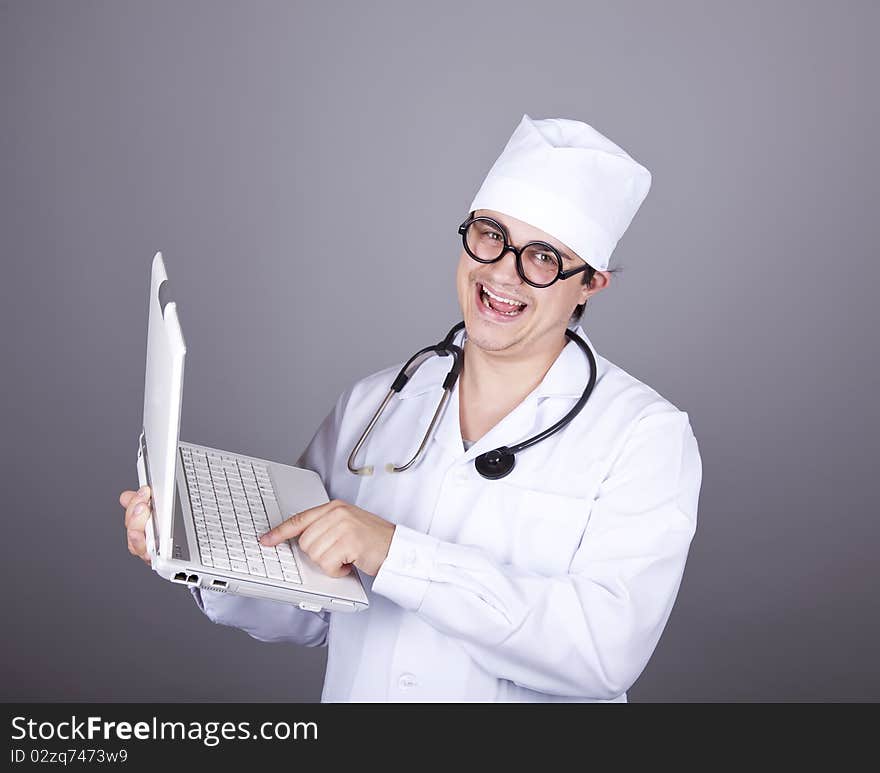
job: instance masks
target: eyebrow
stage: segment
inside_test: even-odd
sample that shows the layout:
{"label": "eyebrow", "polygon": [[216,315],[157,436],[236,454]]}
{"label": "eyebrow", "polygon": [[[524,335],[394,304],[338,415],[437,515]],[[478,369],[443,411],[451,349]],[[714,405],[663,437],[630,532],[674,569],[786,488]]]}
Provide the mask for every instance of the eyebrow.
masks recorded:
{"label": "eyebrow", "polygon": [[[563,259],[573,261],[576,259],[563,248],[544,239],[541,239],[536,241],[542,241],[552,245],[559,253]],[[509,225],[497,216],[491,215],[483,215],[483,217],[488,217],[495,220],[503,226],[509,235],[510,229]],[[470,215],[472,217],[477,217],[474,210]]]}

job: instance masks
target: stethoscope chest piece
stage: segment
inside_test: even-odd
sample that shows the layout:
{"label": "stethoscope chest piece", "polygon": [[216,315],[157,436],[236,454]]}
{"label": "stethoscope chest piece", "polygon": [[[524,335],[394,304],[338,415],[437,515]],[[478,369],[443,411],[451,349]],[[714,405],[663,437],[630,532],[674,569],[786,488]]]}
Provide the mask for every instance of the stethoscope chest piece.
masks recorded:
{"label": "stethoscope chest piece", "polygon": [[483,478],[495,480],[502,478],[509,474],[515,466],[515,455],[509,451],[508,447],[504,446],[479,455],[474,461],[476,469]]}

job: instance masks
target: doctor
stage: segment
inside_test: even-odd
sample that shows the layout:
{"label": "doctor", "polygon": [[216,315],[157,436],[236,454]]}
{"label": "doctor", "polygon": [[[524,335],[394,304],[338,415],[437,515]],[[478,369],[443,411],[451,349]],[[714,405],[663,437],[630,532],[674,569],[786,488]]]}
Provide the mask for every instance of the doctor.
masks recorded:
{"label": "doctor", "polygon": [[[429,359],[388,407],[358,456],[358,465],[372,465],[373,475],[353,475],[347,459],[401,366],[396,364],[355,383],[339,399],[296,464],[319,472],[333,501],[294,515],[261,538],[266,546],[297,536],[300,547],[330,575],[359,571],[372,600],[368,612],[314,613],[276,602],[193,590],[197,604],[214,623],[238,627],[258,639],[329,647],[323,701],[542,701],[621,702],[650,659],[672,610],[695,529],[702,465],[688,415],[597,353],[578,322],[588,299],[609,285],[608,258],[647,194],[652,175],[624,151],[586,123],[564,119],[533,120],[525,115],[481,186],[460,229],[463,242],[455,282],[466,327],[454,339],[464,350],[464,368],[420,461],[403,473],[386,472],[386,462],[401,464],[411,458],[436,409],[450,358]],[[510,475],[493,481],[480,476],[473,462],[480,453],[533,436],[562,418],[579,399],[590,376],[589,360],[565,332],[568,325],[586,340],[598,363],[595,388],[581,412],[562,430],[519,453]],[[149,497],[123,492],[130,551],[146,560],[143,534]],[[562,261],[551,284],[537,287],[531,262]],[[543,241],[554,250],[535,251],[515,252],[531,241]],[[419,245],[403,244],[401,256],[421,253]]]}

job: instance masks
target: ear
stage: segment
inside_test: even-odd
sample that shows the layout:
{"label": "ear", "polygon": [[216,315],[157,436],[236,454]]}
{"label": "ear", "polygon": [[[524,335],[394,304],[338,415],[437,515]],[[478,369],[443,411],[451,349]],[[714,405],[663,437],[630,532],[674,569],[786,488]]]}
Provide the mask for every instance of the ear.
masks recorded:
{"label": "ear", "polygon": [[611,273],[606,271],[596,271],[593,276],[589,285],[582,285],[582,291],[581,296],[583,299],[581,303],[586,302],[587,298],[591,297],[608,286],[611,280]]}

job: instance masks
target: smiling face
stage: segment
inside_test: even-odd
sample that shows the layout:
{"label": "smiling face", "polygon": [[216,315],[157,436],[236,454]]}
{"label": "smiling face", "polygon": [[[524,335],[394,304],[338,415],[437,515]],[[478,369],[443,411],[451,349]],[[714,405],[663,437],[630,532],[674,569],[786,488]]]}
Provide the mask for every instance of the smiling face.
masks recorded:
{"label": "smiling face", "polygon": [[[523,281],[517,272],[515,255],[509,251],[498,261],[487,265],[474,260],[462,247],[456,277],[457,290],[469,341],[481,349],[493,352],[503,352],[513,355],[529,355],[545,348],[558,347],[575,307],[607,284],[609,276],[606,272],[597,272],[590,286],[584,285],[581,273],[564,280],[559,280],[548,287],[536,288]],[[585,262],[565,245],[547,233],[524,222],[496,211],[481,209],[473,214],[491,217],[505,227],[511,244],[520,247],[530,241],[544,241],[558,249],[563,256],[563,271],[582,266]],[[526,304],[522,308],[504,303],[503,299]]]}

